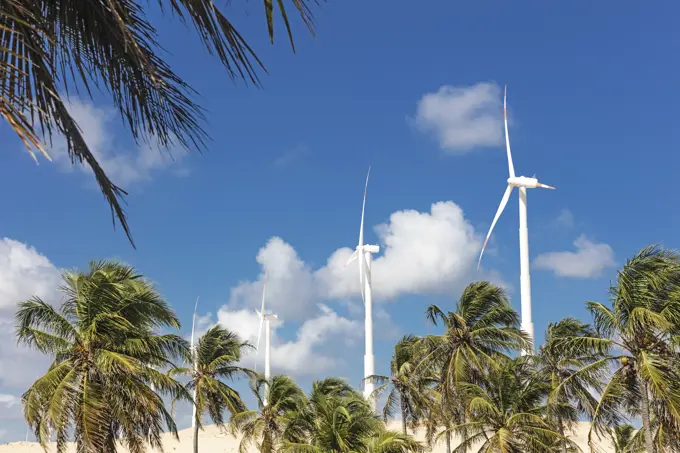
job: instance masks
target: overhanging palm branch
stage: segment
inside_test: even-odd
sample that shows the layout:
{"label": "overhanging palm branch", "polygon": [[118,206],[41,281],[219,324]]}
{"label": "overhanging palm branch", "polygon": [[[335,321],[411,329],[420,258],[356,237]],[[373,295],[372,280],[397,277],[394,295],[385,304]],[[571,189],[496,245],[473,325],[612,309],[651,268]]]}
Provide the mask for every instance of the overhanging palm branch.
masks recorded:
{"label": "overhanging palm branch", "polygon": [[[3,0],[0,4],[0,114],[18,135],[32,155],[37,151],[47,156],[42,137],[49,141],[54,133],[65,136],[71,162],[88,165],[112,211],[113,220],[118,220],[132,243],[131,232],[121,203],[126,192],[109,179],[85,141],[78,125],[68,111],[68,95],[75,90],[91,94],[93,88],[106,90],[136,141],[153,141],[166,149],[175,144],[188,149],[204,149],[207,137],[202,125],[205,118],[199,105],[193,99],[196,93],[163,59],[163,51],[149,16],[150,5],[134,0]],[[161,10],[170,13],[195,29],[208,52],[218,58],[232,79],[242,79],[259,85],[258,70],[264,66],[223,10],[211,0],[157,0]],[[275,9],[279,11],[292,46],[292,29],[288,14],[291,5],[310,31],[315,31],[311,8],[317,0],[264,0],[265,14],[270,40],[274,40]]]}

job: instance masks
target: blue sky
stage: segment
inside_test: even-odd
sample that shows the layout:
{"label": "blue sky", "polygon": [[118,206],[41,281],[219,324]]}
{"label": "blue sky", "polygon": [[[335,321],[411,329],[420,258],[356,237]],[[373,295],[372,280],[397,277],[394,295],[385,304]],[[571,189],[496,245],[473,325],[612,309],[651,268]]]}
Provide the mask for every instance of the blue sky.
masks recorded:
{"label": "blue sky", "polygon": [[[366,216],[367,239],[393,251],[376,268],[374,278],[378,300],[376,332],[376,368],[386,373],[391,346],[401,334],[435,331],[425,325],[423,313],[429,302],[451,307],[465,282],[488,276],[508,285],[513,304],[519,309],[519,269],[516,193],[498,224],[481,274],[474,273],[475,258],[504,190],[508,170],[500,137],[502,85],[508,84],[510,132],[516,171],[557,187],[556,191],[529,192],[529,230],[532,261],[541,255],[545,270],[533,263],[532,286],[536,331],[539,341],[548,322],[570,315],[589,320],[583,301],[602,300],[618,266],[648,242],[678,247],[679,214],[673,209],[678,158],[678,32],[673,20],[680,12],[680,6],[668,0],[647,7],[638,2],[422,2],[349,0],[325,4],[317,11],[318,35],[315,40],[297,23],[296,54],[292,53],[279,26],[275,46],[269,46],[260,3],[232,2],[229,12],[268,67],[261,90],[230,82],[221,66],[206,54],[193,33],[166,17],[157,24],[171,64],[202,96],[212,142],[203,156],[175,150],[173,164],[134,144],[117,119],[105,94],[73,102],[87,132],[115,178],[130,192],[127,210],[138,249],[131,248],[121,230],[112,230],[107,206],[85,172],[69,169],[55,141],[55,162],[35,165],[6,125],[0,124],[3,214],[0,235],[18,242],[3,241],[0,258],[6,278],[0,277],[0,323],[6,331],[17,297],[49,293],[58,268],[84,267],[90,259],[120,257],[154,280],[188,326],[197,294],[204,325],[218,320],[243,326],[261,289],[262,263],[273,269],[271,303],[285,321],[275,332],[290,369],[274,368],[295,375],[304,384],[324,374],[344,375],[358,384],[363,368],[363,323],[356,275],[340,276],[328,257],[343,258],[357,241],[364,178],[368,165],[372,165]],[[16,376],[30,380],[40,369],[3,334],[0,362],[0,395],[19,395],[25,388]],[[6,398],[8,427],[0,441],[23,438],[18,406]],[[324,369],[328,356],[345,360],[341,367]],[[445,202],[431,215],[432,203]]]}

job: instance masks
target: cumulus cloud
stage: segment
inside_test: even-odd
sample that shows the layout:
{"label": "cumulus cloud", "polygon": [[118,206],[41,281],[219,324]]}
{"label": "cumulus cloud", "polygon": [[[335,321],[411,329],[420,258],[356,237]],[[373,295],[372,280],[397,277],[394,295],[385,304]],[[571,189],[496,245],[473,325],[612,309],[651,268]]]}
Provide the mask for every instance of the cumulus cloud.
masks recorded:
{"label": "cumulus cloud", "polygon": [[[0,415],[4,427],[10,428],[13,423],[18,427],[21,419],[21,407],[18,395],[50,365],[48,358],[34,351],[18,345],[14,336],[14,322],[13,317],[18,303],[33,296],[37,296],[49,303],[57,302],[55,290],[59,283],[60,271],[44,256],[32,247],[12,239],[2,238],[0,242],[0,408],[2,408]],[[4,434],[8,435],[13,431],[9,430]]]}
{"label": "cumulus cloud", "polygon": [[10,408],[13,406],[18,405],[20,401],[19,398],[13,395],[0,393],[0,406],[2,406],[6,408]]}
{"label": "cumulus cloud", "polygon": [[502,113],[502,106],[500,96],[500,88],[494,83],[478,83],[471,86],[456,87],[447,85],[440,87],[438,91],[426,94],[418,101],[415,120],[416,126],[422,131],[433,135],[438,141],[441,148],[450,154],[464,154],[478,147],[491,147],[502,143],[503,136]]}
{"label": "cumulus cloud", "polygon": [[[325,305],[319,303],[317,316],[311,317],[301,324],[293,340],[283,340],[278,332],[283,326],[281,320],[271,324],[271,364],[275,374],[308,375],[316,375],[338,369],[344,365],[343,360],[319,350],[332,339],[336,339],[342,344],[351,344],[363,334],[363,328],[357,321],[342,317]],[[259,318],[254,311],[245,309],[231,310],[227,305],[218,311],[218,323],[232,331],[237,332],[241,337],[250,341],[253,345],[257,344],[259,325]],[[244,359],[245,363],[251,366],[257,364],[257,369],[263,370],[264,358],[264,331],[262,335],[260,346],[260,353],[254,352]]]}
{"label": "cumulus cloud", "polygon": [[[154,173],[165,169],[174,164],[174,168],[177,174],[185,174],[187,170],[178,166],[178,161],[187,154],[183,152],[170,153],[161,150],[153,144],[143,144],[131,150],[120,149],[116,142],[116,123],[118,119],[117,113],[113,108],[105,107],[98,107],[89,102],[72,99],[67,107],[69,111],[80,127],[86,142],[99,163],[112,181],[122,186],[128,187],[135,184],[149,181]],[[54,160],[67,169],[72,169],[72,164],[66,152],[66,141],[61,137],[55,137],[51,153]],[[81,171],[91,174],[89,166],[80,165]]]}
{"label": "cumulus cloud", "polygon": [[534,261],[534,265],[537,269],[550,270],[560,277],[585,278],[595,278],[600,276],[605,269],[616,266],[614,259],[614,253],[612,249],[608,244],[602,243],[595,243],[581,235],[574,241],[575,251],[567,251],[551,252],[538,255]]}
{"label": "cumulus cloud", "polygon": [[48,259],[33,248],[15,240],[4,238],[0,240],[0,364],[21,363],[21,367],[0,366],[0,393],[6,387],[23,387],[31,378],[35,378],[46,362],[45,358],[33,351],[17,346],[14,336],[14,325],[13,316],[18,303],[33,296],[37,296],[49,303],[55,302],[56,294],[55,290],[59,284],[60,272]]}
{"label": "cumulus cloud", "polygon": [[[388,222],[375,228],[382,251],[372,261],[373,299],[379,302],[393,300],[403,295],[440,293],[459,289],[472,278],[490,278],[502,284],[496,273],[475,273],[475,261],[481,245],[481,238],[465,217],[461,208],[451,201],[434,203],[429,213],[410,210],[397,211],[391,215]],[[267,276],[267,299],[269,308],[287,320],[298,320],[308,317],[318,301],[353,299],[360,298],[357,263],[344,267],[353,250],[347,247],[338,249],[331,253],[324,266],[314,269],[302,260],[292,246],[279,237],[273,237],[259,252],[256,259],[263,271],[256,280],[242,282],[231,290],[229,307],[256,309],[260,304],[265,272]]]}

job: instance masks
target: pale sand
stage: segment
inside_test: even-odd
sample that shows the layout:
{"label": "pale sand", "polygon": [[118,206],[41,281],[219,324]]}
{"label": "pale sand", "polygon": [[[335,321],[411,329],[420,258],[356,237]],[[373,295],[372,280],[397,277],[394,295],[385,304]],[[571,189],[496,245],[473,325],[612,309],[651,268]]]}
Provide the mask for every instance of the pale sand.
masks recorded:
{"label": "pale sand", "polygon": [[[213,425],[208,425],[199,435],[199,451],[206,453],[238,453],[238,440],[230,435],[223,432]],[[164,448],[167,453],[192,453],[193,443],[193,434],[191,428],[179,431],[180,442],[176,441],[171,435],[165,434]],[[0,445],[0,453],[43,453],[42,449],[37,443],[25,442],[14,442],[7,444]],[[587,439],[589,427],[588,423],[580,423],[571,438],[578,443],[584,452],[588,452]],[[615,451],[608,442],[600,441],[597,449],[603,453],[612,453]],[[445,447],[443,441],[434,447],[431,453],[445,453]],[[389,422],[389,429],[400,430],[401,426],[399,422]],[[68,453],[76,453],[75,445],[69,445]],[[415,437],[423,441],[423,432],[417,432]],[[121,447],[118,452],[127,453],[126,449]],[[257,449],[251,448],[249,453],[256,453]],[[452,448],[457,445],[455,438],[452,442]],[[54,451],[53,445],[49,450]]]}

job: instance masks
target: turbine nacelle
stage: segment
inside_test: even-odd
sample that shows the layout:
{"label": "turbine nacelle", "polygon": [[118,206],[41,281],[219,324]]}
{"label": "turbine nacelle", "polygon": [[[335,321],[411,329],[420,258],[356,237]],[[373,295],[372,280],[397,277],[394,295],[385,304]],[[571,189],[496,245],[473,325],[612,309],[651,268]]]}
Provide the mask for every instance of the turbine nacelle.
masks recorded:
{"label": "turbine nacelle", "polygon": [[278,316],[274,314],[270,313],[263,313],[259,310],[255,309],[257,310],[255,310],[259,318],[263,320],[270,320],[270,321],[279,319],[278,318]]}
{"label": "turbine nacelle", "polygon": [[[364,245],[363,247],[363,251],[365,252],[374,254],[379,253],[380,247],[376,245]],[[359,248],[360,247],[357,247],[357,251]]]}
{"label": "turbine nacelle", "polygon": [[537,178],[531,178],[522,176],[516,177],[518,176],[514,176],[507,179],[508,185],[514,187],[521,187],[533,189],[538,187],[543,188],[550,189],[554,189],[554,187],[539,183]]}

